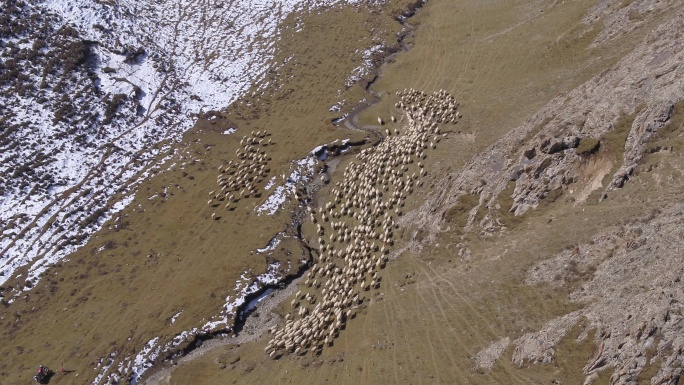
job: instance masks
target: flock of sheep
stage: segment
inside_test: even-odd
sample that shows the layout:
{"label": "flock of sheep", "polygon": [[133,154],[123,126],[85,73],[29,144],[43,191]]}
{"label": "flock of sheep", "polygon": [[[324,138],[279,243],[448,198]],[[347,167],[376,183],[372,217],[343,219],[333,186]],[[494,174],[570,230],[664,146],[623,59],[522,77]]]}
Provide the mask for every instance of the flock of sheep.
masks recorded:
{"label": "flock of sheep", "polygon": [[426,157],[425,150],[435,148],[440,136],[439,122],[455,122],[458,117],[457,105],[452,96],[441,90],[429,96],[421,92],[411,89],[396,93],[402,99],[395,107],[405,110],[408,122],[403,136],[397,128],[393,133],[386,129],[387,136],[379,145],[364,150],[345,168],[343,180],[331,188],[331,199],[317,211],[309,208],[310,219],[317,231],[318,259],[310,269],[304,283],[306,287],[296,293],[290,305],[291,310],[285,317],[284,325],[270,329],[272,337],[264,351],[271,357],[276,358],[288,352],[301,355],[330,345],[337,336],[347,320],[354,317],[355,308],[363,301],[364,292],[377,288],[381,280],[380,271],[387,262],[396,225],[395,218],[401,216],[406,197],[422,184],[421,178],[427,174],[422,162]]}
{"label": "flock of sheep", "polygon": [[[248,198],[252,196],[256,198],[261,196],[258,186],[270,172],[267,162],[271,160],[264,148],[273,144],[269,133],[265,131],[252,131],[249,136],[243,136],[240,142],[241,147],[236,150],[236,162],[231,161],[218,167],[217,183],[221,191],[210,191],[208,205],[215,208],[222,205],[227,210],[235,210],[235,204],[242,198]],[[220,214],[214,212],[211,217],[216,220],[220,219]]]}
{"label": "flock of sheep", "polygon": [[456,101],[453,96],[442,90],[436,92],[431,95],[428,95],[422,91],[418,91],[414,89],[406,89],[396,93],[402,100],[394,105],[396,108],[405,110],[407,115],[410,120],[417,120],[415,119],[428,120],[437,123],[445,123],[455,124],[460,117],[460,113],[457,109],[459,105]]}

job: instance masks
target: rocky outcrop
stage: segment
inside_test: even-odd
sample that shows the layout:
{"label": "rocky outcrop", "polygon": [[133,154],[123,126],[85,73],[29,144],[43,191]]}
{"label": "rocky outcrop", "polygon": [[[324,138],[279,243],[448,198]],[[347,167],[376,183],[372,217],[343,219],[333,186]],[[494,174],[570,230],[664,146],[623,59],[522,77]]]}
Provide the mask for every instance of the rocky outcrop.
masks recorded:
{"label": "rocky outcrop", "polygon": [[[480,204],[471,210],[466,229],[480,228],[487,232],[502,228],[500,218],[506,209],[517,216],[537,207],[540,201],[550,196],[568,195],[570,199],[582,201],[593,190],[604,188],[604,193],[623,186],[641,160],[646,144],[653,135],[670,120],[674,105],[684,98],[684,50],[676,36],[684,35],[684,11],[677,9],[673,2],[654,1],[634,2],[621,12],[650,9],[652,18],[669,10],[670,15],[636,47],[612,67],[596,76],[566,95],[554,98],[523,125],[512,130],[505,136],[477,155],[460,170],[442,179],[424,205],[404,218],[404,223],[416,225],[435,233],[441,231],[443,222],[438,216],[457,203],[464,194],[478,194],[482,198]],[[605,162],[604,172],[613,174],[607,186],[601,186],[601,178],[590,176],[584,180],[580,178],[588,162],[592,158]],[[617,31],[602,31],[595,44],[606,44],[610,36],[617,36],[631,30],[622,23],[608,22],[604,28]],[[516,183],[512,193],[508,192],[513,202],[511,206],[498,208],[501,191],[511,187],[508,182]],[[590,144],[592,140],[597,141],[588,149],[579,147],[583,142]],[[597,16],[588,17],[585,22],[598,23]],[[606,10],[595,9],[593,13],[600,14]],[[478,216],[483,209],[487,214]]]}
{"label": "rocky outcrop", "polygon": [[[609,192],[624,186],[644,157],[650,140],[671,121],[677,104],[684,99],[684,49],[678,37],[684,35],[684,12],[673,2],[653,0],[618,4],[601,3],[584,20],[588,25],[603,20],[604,26],[592,46],[599,46],[638,30],[649,20],[659,20],[659,25],[617,63],[567,94],[554,98],[525,123],[477,154],[463,168],[441,180],[421,208],[405,216],[403,223],[436,233],[453,224],[441,221],[440,214],[466,201],[471,205],[465,230],[488,234],[505,229],[504,215],[520,215],[536,208],[544,199],[565,196],[565,203],[576,205],[593,196],[600,200]],[[488,369],[512,346],[512,355],[505,357],[519,366],[553,362],[559,344],[575,328],[581,329],[579,340],[593,339],[596,351],[584,364],[585,384],[593,384],[602,372],[609,371],[611,384],[637,384],[639,376],[648,367],[656,372],[650,384],[677,384],[681,375],[684,355],[684,291],[681,281],[681,253],[684,223],[684,205],[679,204],[641,224],[634,224],[596,236],[593,241],[562,252],[531,268],[525,283],[531,285],[543,284],[553,287],[585,281],[568,299],[584,307],[551,320],[538,330],[512,340],[509,336],[496,341],[472,358],[476,367]],[[502,205],[504,199],[510,206]]]}
{"label": "rocky outcrop", "polygon": [[[638,384],[637,378],[646,366],[655,365],[658,370],[650,384],[676,384],[682,373],[681,365],[684,356],[684,291],[681,280],[682,271],[680,252],[684,235],[684,204],[666,210],[667,214],[652,220],[643,225],[637,224],[618,230],[599,235],[591,242],[560,253],[534,266],[528,273],[526,284],[547,284],[555,286],[586,272],[593,273],[593,278],[569,295],[573,302],[588,304],[583,308],[550,321],[538,331],[526,334],[510,343],[515,347],[511,360],[520,366],[526,363],[550,363],[554,358],[555,348],[573,326],[579,325],[580,320],[588,321],[578,339],[587,339],[593,333],[596,348],[593,355],[582,369],[587,377],[585,384],[592,384],[599,372],[611,369],[610,384]],[[497,341],[478,355],[488,356],[490,361],[474,362],[482,367],[491,367],[491,352],[504,352],[499,347],[503,342]]]}

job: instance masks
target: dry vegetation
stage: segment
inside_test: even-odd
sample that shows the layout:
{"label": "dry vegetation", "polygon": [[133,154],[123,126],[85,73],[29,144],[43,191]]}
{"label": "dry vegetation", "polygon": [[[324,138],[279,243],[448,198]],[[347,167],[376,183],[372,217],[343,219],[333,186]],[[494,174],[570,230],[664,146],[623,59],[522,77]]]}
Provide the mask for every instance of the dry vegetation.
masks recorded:
{"label": "dry vegetation", "polygon": [[[423,244],[417,251],[406,251],[388,264],[379,293],[371,299],[331,348],[318,356],[286,357],[271,363],[261,350],[268,340],[255,344],[208,351],[203,358],[186,363],[171,372],[171,383],[183,383],[193,376],[200,376],[207,383],[226,377],[239,383],[296,381],[300,383],[370,383],[381,380],[399,383],[452,383],[456,379],[474,383],[580,383],[586,378],[581,369],[595,352],[593,337],[575,340],[588,323],[577,324],[557,346],[551,364],[517,366],[506,359],[498,360],[493,370],[476,370],[470,360],[490,343],[505,335],[513,339],[539,329],[548,321],[582,308],[582,304],[570,302],[568,294],[592,277],[601,260],[585,265],[571,263],[555,278],[563,284],[553,287],[523,285],[526,270],[535,262],[566,249],[571,254],[581,242],[590,240],[597,231],[627,223],[663,205],[665,200],[653,199],[675,185],[664,186],[657,192],[650,190],[649,183],[633,180],[599,204],[600,190],[580,206],[558,192],[548,195],[537,209],[515,217],[510,211],[515,183],[511,182],[500,193],[496,201],[505,232],[484,237],[463,228],[470,222],[478,223],[491,208],[478,207],[479,195],[475,192],[464,194],[443,212],[443,232],[430,239],[428,230],[409,225],[399,232],[404,242]],[[593,2],[566,4],[511,2],[492,4],[431,2],[413,18],[418,32],[406,40],[413,48],[395,57],[371,89],[386,97],[359,118],[361,124],[375,125],[376,117],[396,116],[394,92],[412,86],[429,92],[443,87],[456,95],[465,118],[454,126],[445,125],[449,137],[425,163],[436,182],[426,184],[425,193],[439,185],[436,181],[444,174],[457,170],[466,160],[523,121],[549,99],[565,93],[612,65],[644,36],[645,30],[638,30],[629,38],[617,39],[611,46],[588,48],[601,31],[601,22],[587,26],[578,23]],[[577,151],[589,162],[607,156],[615,170],[621,162],[627,133],[634,118],[626,115],[606,137],[580,140]],[[237,354],[241,361],[216,369],[215,363],[228,361]],[[421,203],[406,201],[409,209]],[[511,357],[512,348],[501,356]],[[533,42],[523,36],[537,36]],[[598,378],[607,381],[609,373]],[[528,141],[537,134],[530,131]]]}
{"label": "dry vegetation", "polygon": [[[135,354],[150,339],[159,334],[169,339],[176,333],[193,328],[218,312],[229,295],[234,295],[234,284],[243,272],[261,273],[267,264],[280,260],[283,275],[296,274],[309,253],[297,242],[284,242],[270,255],[252,255],[252,251],[265,246],[274,235],[282,231],[295,235],[297,229],[291,229],[293,202],[289,203],[274,216],[256,216],[253,209],[268,196],[245,201],[221,221],[211,220],[212,208],[207,206],[207,192],[216,189],[216,168],[234,158],[241,137],[251,131],[267,129],[276,145],[269,151],[271,175],[281,175],[289,170],[291,161],[301,159],[317,146],[337,139],[350,138],[357,142],[367,136],[336,128],[330,122],[367,95],[360,86],[344,87],[347,77],[361,62],[361,51],[375,42],[393,45],[400,26],[391,16],[404,6],[397,3],[384,8],[387,13],[349,6],[316,14],[293,14],[284,25],[283,36],[295,36],[296,40],[283,39],[276,54],[275,63],[288,62],[268,76],[273,86],[233,105],[215,120],[199,122],[178,147],[178,155],[168,162],[186,165],[153,175],[139,187],[135,201],[66,262],[55,265],[33,291],[2,310],[2,334],[4,359],[0,364],[0,375],[7,384],[22,383],[41,362],[53,367],[64,361],[65,368],[80,374],[54,378],[51,383],[85,383],[97,374],[93,369],[101,358],[116,350],[119,355]],[[329,108],[342,99],[348,100],[341,112],[328,112]],[[9,290],[25,283],[20,278],[9,281],[2,289]],[[122,99],[115,96],[111,101],[111,113]],[[221,134],[230,127],[238,127],[235,135]],[[182,310],[181,315],[172,326],[169,318]],[[290,33],[301,25],[305,26],[300,33]]]}
{"label": "dry vegetation", "polygon": [[[378,96],[379,102],[358,115],[358,125],[368,128],[396,116],[398,129],[408,124],[395,92],[412,87],[430,93],[443,88],[456,97],[463,119],[442,124],[443,139],[423,162],[429,175],[404,205],[409,215],[395,231],[395,247],[377,290],[369,292],[332,344],[321,352],[271,358],[263,352],[270,338],[266,335],[244,344],[222,344],[174,367],[171,361],[156,363],[166,368],[157,384],[220,383],[366,384],[375,382],[443,384],[582,383],[587,375],[583,369],[596,353],[598,338],[605,337],[590,318],[581,317],[538,360],[525,358],[510,342],[543,329],[551,321],[586,310],[591,303],[572,300],[570,295],[592,281],[607,260],[635,245],[641,234],[639,228],[678,201],[682,193],[684,105],[676,103],[666,124],[645,143],[644,153],[633,173],[615,191],[605,189],[624,160],[630,131],[645,106],[626,108],[605,135],[585,136],[556,156],[577,156],[580,173],[567,187],[546,192],[535,208],[514,216],[516,179],[505,180],[491,197],[486,192],[493,182],[480,173],[467,188],[446,197],[448,183],[478,154],[505,170],[508,151],[518,153],[552,132],[562,136],[563,126],[548,128],[550,117],[520,135],[522,142],[508,147],[496,144],[551,100],[558,100],[616,63],[646,37],[648,30],[666,17],[663,12],[643,15],[630,0],[615,4],[639,25],[599,44],[608,16],[587,24],[580,22],[591,10],[596,1],[431,1],[421,8],[409,1],[392,1],[377,9],[371,6],[333,8],[319,14],[294,14],[287,21],[276,59],[294,58],[266,77],[273,85],[236,103],[212,120],[201,120],[186,136],[173,162],[184,161],[187,165],[155,175],[142,185],[134,203],[65,263],[54,267],[30,294],[2,310],[2,334],[0,374],[10,384],[19,384],[37,363],[62,363],[80,375],[56,376],[51,383],[89,383],[97,360],[112,351],[134,354],[154,335],[171,336],[216,313],[232,290],[230,285],[245,271],[257,272],[276,260],[287,266],[284,275],[299,274],[299,260],[311,258],[310,249],[297,241],[284,242],[268,256],[250,254],[278,233],[313,235],[313,227],[292,228],[292,216],[298,213],[292,200],[274,216],[255,216],[254,210],[267,196],[243,201],[217,221],[211,219],[213,208],[207,206],[207,192],[216,189],[216,167],[233,160],[241,137],[253,130],[267,129],[277,146],[269,149],[271,175],[285,174],[291,160],[300,159],[319,144],[347,137],[360,141],[369,134],[334,126],[330,121],[354,109],[358,102]],[[402,26],[394,19],[406,10],[412,16],[402,34],[410,50],[388,57],[378,79],[344,88],[344,81],[361,59],[358,50],[378,42],[393,44]],[[548,279],[529,283],[530,270],[555,254],[561,262]],[[493,342],[506,340],[486,367],[477,368],[475,357]],[[327,163],[332,182],[340,181],[350,158],[342,156]],[[595,384],[609,383],[614,367],[608,365],[596,373]],[[634,377],[639,384],[659,372],[655,363]],[[332,189],[321,185],[311,204],[324,204]],[[273,310],[282,317],[290,311],[291,296]],[[595,235],[607,229],[619,235],[603,244]],[[339,100],[346,100],[340,111],[328,111]],[[592,259],[581,257],[588,244],[592,247]],[[222,135],[230,126],[239,128],[236,135]],[[181,310],[185,310],[172,326],[168,319]],[[289,34],[300,22],[304,27],[300,33]],[[533,164],[542,171],[551,164]],[[661,351],[649,351],[649,360]]]}

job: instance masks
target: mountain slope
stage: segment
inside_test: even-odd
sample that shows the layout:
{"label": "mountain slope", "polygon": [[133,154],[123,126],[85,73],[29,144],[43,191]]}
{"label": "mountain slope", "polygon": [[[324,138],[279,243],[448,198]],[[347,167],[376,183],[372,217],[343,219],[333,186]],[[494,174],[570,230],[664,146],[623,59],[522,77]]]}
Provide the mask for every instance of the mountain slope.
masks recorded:
{"label": "mountain slope", "polygon": [[[433,1],[428,2],[336,3],[231,3],[48,2],[5,9],[47,19],[46,43],[31,52],[25,30],[17,26],[6,41],[27,51],[6,50],[24,68],[43,68],[55,54],[63,56],[41,90],[37,74],[22,79],[13,60],[5,59],[6,103],[29,108],[44,120],[28,118],[11,108],[11,123],[29,122],[7,132],[7,185],[4,241],[3,324],[0,371],[9,383],[20,383],[34,364],[64,362],[74,373],[53,377],[54,383],[373,383],[628,383],[677,384],[680,376],[681,273],[682,115],[682,10],[677,1]],[[86,120],[46,123],[56,111],[82,108],[96,113]],[[85,153],[78,178],[66,179],[80,152]],[[67,133],[50,132],[32,142],[31,133],[40,126]],[[33,158],[18,151],[32,147],[49,155]],[[72,84],[89,91],[73,99]],[[46,96],[45,105],[32,103],[33,94]],[[250,26],[255,19],[264,26],[258,33]],[[53,183],[44,174],[63,175]]]}

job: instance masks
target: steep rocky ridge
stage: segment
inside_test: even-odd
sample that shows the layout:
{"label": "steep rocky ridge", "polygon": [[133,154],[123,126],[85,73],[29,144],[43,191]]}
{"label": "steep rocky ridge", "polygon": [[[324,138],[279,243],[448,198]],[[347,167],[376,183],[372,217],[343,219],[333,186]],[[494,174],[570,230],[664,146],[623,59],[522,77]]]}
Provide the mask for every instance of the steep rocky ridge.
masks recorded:
{"label": "steep rocky ridge", "polygon": [[[508,211],[519,216],[536,206],[551,193],[556,199],[561,194],[581,203],[594,190],[603,188],[607,192],[624,184],[640,160],[649,138],[671,119],[675,103],[684,98],[682,79],[682,59],[684,54],[681,43],[683,13],[673,3],[659,2],[652,5],[655,9],[643,2],[633,2],[625,12],[675,13],[651,32],[627,55],[613,66],[567,94],[555,98],[540,110],[522,126],[514,129],[469,161],[463,168],[440,181],[433,195],[427,199],[422,209],[405,217],[404,223],[429,228],[432,234],[439,232],[445,222],[440,216],[466,194],[474,194],[479,197],[477,205],[471,209],[466,227],[481,229],[491,232],[502,227],[501,218]],[[511,195],[513,203],[510,207],[501,207],[497,200],[512,181],[516,184]],[[625,27],[622,23],[608,23],[602,34],[617,35]],[[588,169],[596,162],[608,163],[607,169],[593,174]],[[610,135],[620,131],[627,139],[623,142],[610,140]],[[609,184],[600,187],[609,169],[611,173]],[[588,150],[579,147],[598,140]],[[484,217],[476,215],[481,210],[485,212]]]}
{"label": "steep rocky ridge", "polygon": [[[605,2],[584,19],[589,22],[605,12],[604,27],[592,45],[607,44],[638,27],[645,14],[657,14],[658,24],[632,51],[612,67],[566,95],[555,98],[522,126],[512,131],[472,160],[461,170],[438,184],[437,192],[418,210],[404,218],[404,225],[431,228],[431,237],[414,241],[414,247],[420,248],[433,242],[441,231],[449,231],[448,208],[471,203],[466,229],[488,235],[507,230],[506,211],[519,216],[536,209],[541,202],[580,206],[588,199],[610,199],[612,192],[628,183],[646,155],[662,152],[670,155],[680,139],[664,139],[681,129],[681,101],[684,97],[682,78],[684,15],[676,4],[665,2],[634,2],[608,15]],[[569,295],[569,299],[583,305],[582,309],[551,320],[540,331],[526,334],[512,341],[507,337],[494,343],[474,357],[476,367],[491,368],[497,357],[505,356],[511,346],[513,363],[520,366],[530,363],[553,363],[559,343],[583,320],[579,340],[592,338],[597,347],[583,369],[587,384],[595,383],[607,369],[610,384],[641,383],[643,371],[649,366],[651,384],[677,384],[681,375],[681,294],[679,256],[682,207],[677,204],[662,209],[642,221],[598,236],[591,241],[558,254],[530,269],[526,284],[568,285],[567,275],[580,274],[591,279]],[[679,170],[678,161],[665,157],[675,170]],[[502,196],[511,203],[502,207]]]}

